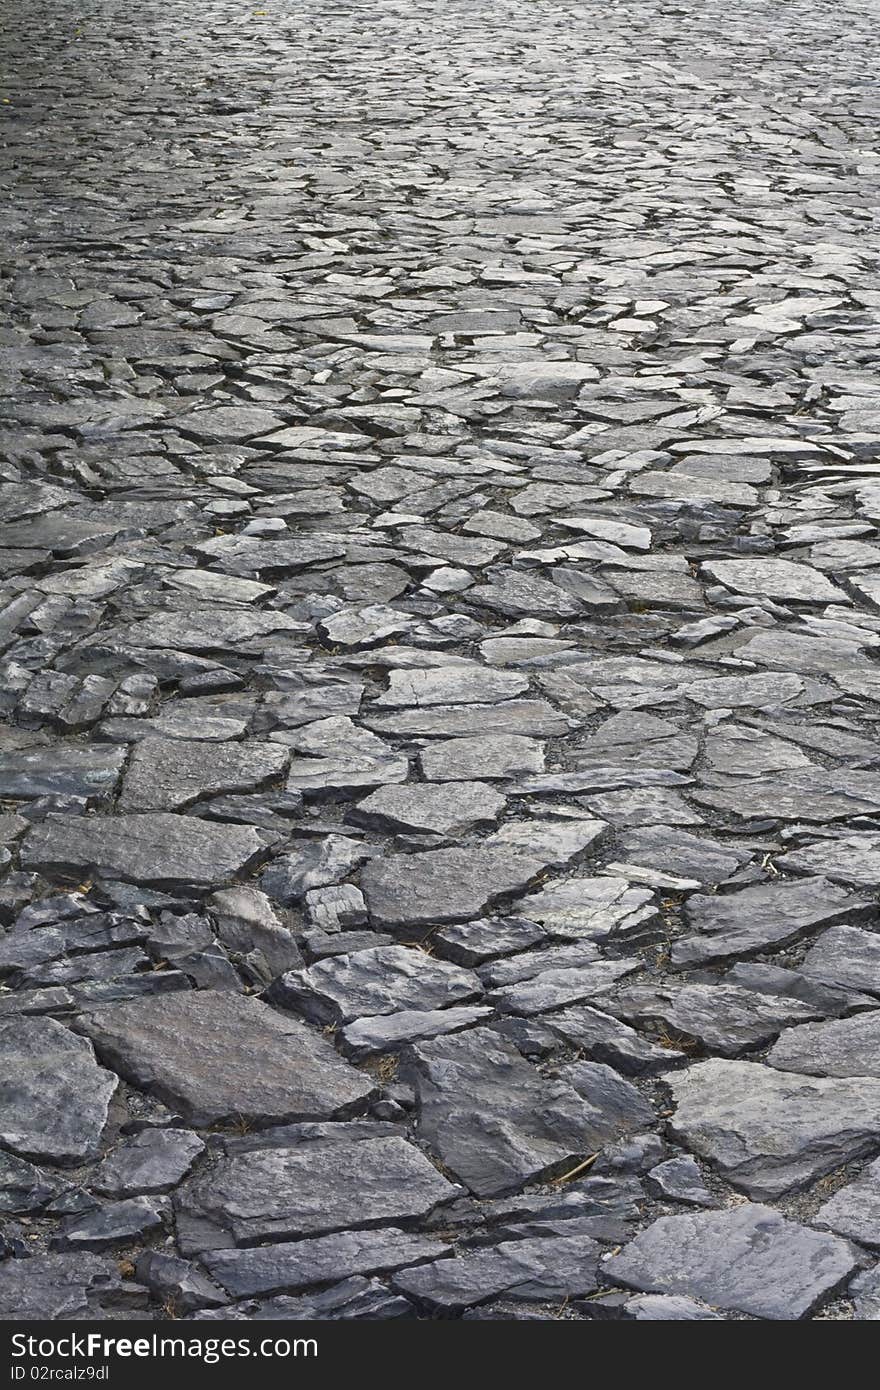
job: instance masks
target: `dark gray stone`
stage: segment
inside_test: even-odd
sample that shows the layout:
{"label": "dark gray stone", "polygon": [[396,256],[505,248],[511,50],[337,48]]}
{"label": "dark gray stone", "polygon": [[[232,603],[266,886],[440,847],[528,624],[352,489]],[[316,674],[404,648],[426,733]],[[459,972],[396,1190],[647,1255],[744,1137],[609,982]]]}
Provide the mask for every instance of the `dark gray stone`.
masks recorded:
{"label": "dark gray stone", "polygon": [[831,1077],[880,1077],[880,1009],[849,1018],[823,1022],[806,1023],[786,1030],[779,1038],[768,1055],[768,1063],[779,1070]]}
{"label": "dark gray stone", "polygon": [[876,1160],[866,1168],[856,1181],[838,1190],[829,1201],[825,1202],[817,1212],[813,1222],[818,1226],[829,1228],[837,1233],[871,1247],[880,1247],[880,1160]]}
{"label": "dark gray stone", "polygon": [[650,1170],[646,1177],[647,1190],[665,1199],[701,1207],[708,1207],[718,1205],[706,1186],[701,1171],[695,1160],[688,1155],[666,1160]]}
{"label": "dark gray stone", "polygon": [[120,810],[128,812],[161,811],[179,811],[206,796],[252,791],[280,777],[285,771],[290,756],[280,745],[253,741],[216,744],[195,740],[146,738],[135,746],[124,779],[119,801]]}
{"label": "dark gray stone", "polygon": [[125,761],[124,748],[94,746],[54,744],[46,746],[5,753],[0,758],[0,796],[12,799],[31,799],[46,796],[68,796],[105,799],[112,795]]}
{"label": "dark gray stone", "polygon": [[177,1316],[205,1308],[219,1307],[226,1303],[227,1295],[194,1265],[176,1255],[164,1251],[148,1250],[138,1258],[135,1267],[135,1277],[151,1291],[165,1307],[170,1307]]}
{"label": "dark gray stone", "polygon": [[198,1220],[201,1246],[252,1245],[272,1240],[288,1240],[392,1222],[412,1223],[461,1192],[444,1178],[419,1150],[401,1138],[379,1138],[350,1144],[313,1142],[294,1148],[270,1147],[219,1160],[185,1183],[175,1198],[178,1216]]}
{"label": "dark gray stone", "polygon": [[870,994],[880,994],[880,934],[843,925],[834,927],[823,933],[805,955],[802,967],[805,976],[831,987],[864,991]]}
{"label": "dark gray stone", "polygon": [[746,888],[737,893],[720,896],[696,895],[687,901],[684,911],[688,925],[703,935],[684,938],[674,944],[671,953],[673,962],[679,966],[703,965],[766,950],[784,947],[822,926],[864,914],[872,909],[870,902],[820,877],[791,882],[782,881]]}
{"label": "dark gray stone", "polygon": [[588,1293],[596,1288],[599,1246],[587,1236],[574,1235],[511,1241],[455,1258],[445,1258],[411,1269],[401,1270],[392,1277],[392,1286],[428,1309],[450,1313],[500,1297],[528,1302],[555,1302]]}
{"label": "dark gray stone", "polygon": [[758,1063],[712,1059],[665,1075],[677,1108],[669,1124],[670,1132],[686,1146],[715,1165],[731,1184],[757,1199],[775,1198],[791,1190],[800,1190],[828,1172],[873,1151],[880,1140],[880,1081],[872,1078],[821,1079],[785,1073]]}
{"label": "dark gray stone", "polygon": [[324,1118],[359,1107],[374,1093],[373,1082],[340,1059],[329,1042],[297,1021],[276,1012],[253,998],[225,992],[200,992],[169,995],[103,1009],[85,1017],[82,1026],[94,1042],[99,1055],[135,1085],[161,1098],[197,1126],[248,1121],[261,1124]]}
{"label": "dark gray stone", "polygon": [[64,1221],[50,1243],[53,1250],[98,1251],[132,1244],[160,1229],[165,1221],[164,1207],[147,1197],[141,1196],[105,1204]]}
{"label": "dark gray stone", "polygon": [[416,1008],[434,1009],[471,1000],[482,993],[481,982],[472,972],[450,963],[435,960],[418,950],[395,945],[382,946],[324,960],[305,970],[284,974],[272,987],[270,998],[283,1007],[293,1009],[315,1022],[341,1024],[361,1017],[392,1013],[399,1009]]}
{"label": "dark gray stone", "polygon": [[618,1075],[610,1066],[596,1062],[578,1061],[560,1068],[557,1075],[567,1083],[588,1103],[593,1117],[587,1122],[585,1138],[591,1150],[601,1149],[609,1143],[652,1127],[656,1121],[654,1110],[634,1085]]}
{"label": "dark gray stone", "polygon": [[117,1077],[97,1064],[92,1044],[49,1018],[27,1018],[0,1023],[0,1144],[25,1158],[72,1165],[96,1156],[111,1100],[117,1088]]}
{"label": "dark gray stone", "polygon": [[585,1055],[593,1060],[611,1065],[618,1071],[631,1075],[650,1075],[662,1071],[674,1061],[686,1055],[668,1045],[661,1046],[653,1043],[625,1024],[603,1012],[585,1005],[577,1005],[556,1013],[548,1014],[542,1021],[568,1043],[582,1049]]}
{"label": "dark gray stone", "polygon": [[378,1052],[397,1051],[407,1044],[455,1032],[489,1020],[494,1010],[484,1006],[471,1006],[426,1010],[410,1009],[359,1019],[341,1030],[341,1043],[346,1054],[356,1059]]}
{"label": "dark gray stone", "polygon": [[856,1266],[856,1257],[846,1242],[788,1221],[770,1208],[748,1203],[727,1210],[661,1217],[602,1267],[604,1276],[631,1288],[693,1297],[715,1307],[773,1320],[798,1320],[808,1315],[844,1282]]}
{"label": "dark gray stone", "polygon": [[445,1167],[477,1196],[486,1197],[512,1192],[586,1156],[586,1134],[592,1110],[567,1083],[546,1080],[509,1044],[484,1027],[414,1046],[410,1068],[418,1100],[418,1134],[428,1148],[439,1156]]}
{"label": "dark gray stone", "polygon": [[631,1024],[688,1043],[695,1040],[710,1052],[729,1057],[766,1044],[789,1024],[816,1016],[816,1009],[794,999],[759,993],[727,983],[639,986],[619,990],[605,1006],[609,1012]]}
{"label": "dark gray stone", "polygon": [[204,1255],[202,1262],[209,1275],[234,1298],[303,1289],[356,1275],[383,1272],[445,1254],[446,1247],[441,1241],[391,1228],[381,1229],[335,1233],[327,1236],[240,1250],[220,1250]]}
{"label": "dark gray stone", "polygon": [[509,851],[486,849],[478,846],[405,855],[394,855],[372,861],[362,872],[361,883],[372,921],[378,926],[395,929],[468,920],[479,916],[493,902],[506,896],[523,892],[544,866],[539,859]]}
{"label": "dark gray stone", "polygon": [[475,828],[494,824],[506,804],[506,798],[484,782],[450,782],[443,784],[412,784],[404,786],[383,787],[361,802],[349,814],[349,819],[356,823],[383,829],[431,832],[444,835],[461,834]]}
{"label": "dark gray stone", "polygon": [[267,840],[252,827],[222,825],[184,816],[160,813],[90,818],[54,814],[28,832],[21,850],[22,866],[49,875],[63,875],[80,881],[92,874],[163,888],[219,886],[240,874],[265,855]]}
{"label": "dark gray stone", "polygon": [[89,1180],[90,1189],[105,1196],[121,1198],[137,1194],[153,1194],[166,1192],[179,1183],[205,1148],[204,1142],[194,1132],[182,1129],[153,1129],[143,1131],[124,1141],[106,1158]]}
{"label": "dark gray stone", "polygon": [[639,968],[641,963],[637,958],[615,961],[599,960],[578,967],[549,969],[518,983],[492,992],[487,998],[499,1012],[525,1016],[540,1014],[604,994],[621,978]]}
{"label": "dark gray stone", "polygon": [[0,1320],[70,1320],[101,1316],[104,1307],[132,1305],[114,1259],[78,1251],[64,1254],[40,1254],[26,1260],[5,1260],[0,1263]]}

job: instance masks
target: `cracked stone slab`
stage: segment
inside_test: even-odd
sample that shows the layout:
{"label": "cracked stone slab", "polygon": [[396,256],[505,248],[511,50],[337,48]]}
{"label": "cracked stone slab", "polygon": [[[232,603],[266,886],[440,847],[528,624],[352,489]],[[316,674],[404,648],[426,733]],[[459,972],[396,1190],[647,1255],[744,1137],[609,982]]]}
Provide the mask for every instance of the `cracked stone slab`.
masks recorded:
{"label": "cracked stone slab", "polygon": [[775,558],[749,559],[705,562],[702,569],[712,578],[744,597],[767,597],[785,602],[822,603],[849,603],[848,595],[821,573],[807,566]]}
{"label": "cracked stone slab", "polygon": [[487,783],[462,781],[436,785],[419,783],[381,788],[359,803],[348,815],[349,820],[356,823],[385,829],[435,833],[443,835],[454,833],[459,834],[478,827],[494,825],[507,803],[507,799]]}
{"label": "cracked stone slab", "polygon": [[253,791],[282,776],[289,761],[288,751],[278,745],[251,741],[216,745],[200,741],[146,738],[135,746],[125,775],[119,800],[119,809],[125,812],[178,811],[204,797]]}
{"label": "cracked stone slab", "polygon": [[96,1156],[119,1078],[99,1066],[91,1043],[50,1018],[25,1018],[0,1025],[0,1145],[25,1158],[75,1166]]}
{"label": "cracked stone slab", "polygon": [[802,967],[803,973],[810,978],[833,988],[861,990],[871,994],[880,994],[880,937],[877,933],[845,925],[833,927],[823,933],[805,955]]}
{"label": "cracked stone slab", "polygon": [[107,1197],[122,1198],[140,1194],[163,1193],[176,1186],[186,1175],[205,1147],[203,1140],[192,1131],[183,1129],[148,1129],[124,1141],[106,1157],[90,1180],[91,1189]]}
{"label": "cracked stone slab", "polygon": [[822,1022],[805,1023],[788,1029],[782,1033],[768,1055],[768,1064],[781,1070],[828,1077],[880,1077],[880,1011],[871,1011],[848,1018]]}
{"label": "cracked stone slab", "polygon": [[51,815],[28,832],[21,849],[22,867],[45,874],[73,877],[80,881],[92,875],[159,887],[212,887],[227,883],[266,856],[267,839],[253,827],[220,824],[191,817],[162,813],[97,817]]}
{"label": "cracked stone slab", "polygon": [[547,867],[561,867],[578,858],[600,841],[606,834],[609,827],[605,821],[585,817],[584,819],[567,821],[535,818],[530,820],[508,821],[497,831],[487,837],[485,842],[488,847],[510,849],[541,858]]}
{"label": "cracked stone slab", "polygon": [[226,992],[201,991],[172,994],[116,1005],[84,1016],[80,1025],[91,1039],[99,1056],[135,1085],[157,1097],[199,1126],[247,1121],[260,1125],[329,1117],[358,1109],[375,1091],[371,1080],[340,1059],[328,1041],[302,1024],[271,1009],[254,998]]}
{"label": "cracked stone slab", "polygon": [[477,1196],[488,1197],[514,1192],[582,1156],[591,1108],[566,1083],[544,1080],[511,1045],[485,1027],[414,1046],[409,1067],[418,1100],[418,1134],[429,1150],[437,1154],[447,1169]]}
{"label": "cracked stone slab", "polygon": [[395,752],[381,739],[367,730],[358,728],[349,717],[339,715],[314,722],[292,733],[289,739],[293,748],[307,756],[291,759],[286,785],[288,790],[330,795],[405,781],[409,771],[407,758]]}
{"label": "cracked stone slab", "polygon": [[816,1007],[794,999],[760,993],[726,983],[640,986],[621,989],[605,1005],[608,1011],[642,1030],[646,1028],[678,1036],[684,1041],[696,1040],[706,1049],[723,1057],[732,1057],[770,1042],[789,1024],[816,1017]]}
{"label": "cracked stone slab", "polygon": [[770,1207],[747,1203],[728,1210],[661,1217],[603,1265],[603,1275],[625,1286],[649,1292],[687,1295],[713,1306],[765,1319],[794,1321],[805,1317],[840,1287],[857,1266],[857,1257],[845,1241],[789,1221]]}
{"label": "cracked stone slab", "polygon": [[502,1242],[490,1248],[467,1253],[456,1258],[444,1258],[397,1272],[392,1278],[392,1286],[415,1300],[426,1309],[449,1314],[499,1298],[528,1302],[550,1302],[591,1293],[597,1286],[597,1272],[600,1247],[586,1235],[573,1235]]}
{"label": "cracked stone slab", "polygon": [[818,1209],[813,1224],[823,1228],[829,1228],[838,1234],[874,1248],[880,1247],[880,1160],[876,1160],[865,1169],[856,1181],[841,1188]]}
{"label": "cracked stone slab", "polygon": [[503,735],[507,734],[529,737],[552,737],[567,734],[575,723],[546,700],[536,699],[498,701],[493,704],[469,704],[426,707],[422,709],[404,709],[385,715],[366,714],[363,723],[374,732],[414,738],[456,738],[482,734]]}
{"label": "cracked stone slab", "polygon": [[400,1009],[422,1007],[432,1010],[469,1001],[482,994],[482,981],[471,971],[450,963],[433,959],[417,949],[393,945],[363,950],[319,962],[302,971],[288,972],[273,984],[270,995],[273,1001],[320,1024],[341,1024],[365,1017],[393,1013]]}
{"label": "cracked stone slab", "polygon": [[519,983],[496,990],[487,997],[500,1013],[529,1017],[590,999],[603,994],[614,986],[618,980],[640,967],[641,961],[635,960],[597,961],[578,967],[545,970]]}
{"label": "cracked stone slab", "polygon": [[685,938],[672,945],[672,959],[676,965],[691,966],[720,961],[760,951],[782,948],[824,925],[863,915],[871,910],[871,902],[821,877],[790,881],[782,881],[745,888],[738,893],[721,896],[695,895],[685,903],[684,913],[687,924],[702,934]]}
{"label": "cracked stone slab", "polygon": [[394,671],[390,673],[388,690],[373,701],[373,709],[456,705],[460,703],[489,703],[511,699],[524,694],[529,688],[528,678],[514,673],[484,668],[453,667],[416,671]]}
{"label": "cracked stone slab", "polygon": [[72,1216],[63,1222],[51,1241],[51,1247],[58,1250],[101,1251],[129,1245],[154,1235],[164,1227],[167,1212],[165,1203],[146,1196],[138,1196],[123,1200],[102,1204],[82,1214]]}
{"label": "cracked stone slab", "polygon": [[[202,1249],[234,1245],[245,1246],[399,1222],[410,1224],[430,1214],[440,1204],[455,1198],[461,1190],[446,1180],[416,1147],[395,1136],[349,1144],[310,1143],[300,1148],[272,1147],[220,1160],[187,1182],[174,1198],[179,1221],[184,1220],[184,1230],[195,1224]],[[188,1240],[188,1253],[192,1254],[192,1239]]]}
{"label": "cracked stone slab", "polygon": [[419,755],[419,765],[426,780],[441,782],[485,778],[508,780],[521,774],[542,772],[544,767],[544,753],[542,745],[536,740],[519,735],[487,734],[481,737],[458,738],[432,744]]}
{"label": "cracked stone slab", "polygon": [[479,917],[493,901],[509,895],[522,893],[543,868],[541,859],[514,852],[475,847],[433,851],[408,855],[393,855],[371,861],[361,873],[361,885],[371,918],[376,926],[396,929],[470,920]]}
{"label": "cracked stone slab", "polygon": [[612,936],[626,939],[636,934],[657,917],[656,897],[651,890],[632,886],[627,880],[610,877],[586,877],[560,881],[522,899],[518,906],[522,915],[539,923],[553,936],[563,939],[602,941]]}
{"label": "cracked stone slab", "polygon": [[68,1320],[101,1315],[105,1306],[126,1306],[125,1288],[115,1260],[99,1255],[78,1252],[36,1255],[26,1261],[6,1260],[0,1263],[0,1320]]}
{"label": "cracked stone slab", "polygon": [[613,1066],[618,1071],[628,1075],[651,1075],[663,1071],[673,1061],[682,1059],[685,1054],[670,1047],[653,1043],[631,1027],[597,1008],[584,1005],[577,1005],[551,1014],[542,1021],[568,1043],[580,1049],[587,1058]]}
{"label": "cracked stone slab", "polygon": [[382,1228],[374,1230],[342,1232],[311,1239],[278,1243],[244,1250],[220,1250],[204,1255],[202,1262],[209,1275],[234,1298],[297,1290],[348,1278],[353,1275],[382,1273],[444,1254],[448,1247],[439,1240],[393,1228]]}
{"label": "cracked stone slab", "polygon": [[491,1019],[494,1010],[488,1006],[472,1005],[429,1010],[419,1009],[405,1009],[390,1013],[361,1018],[343,1028],[340,1035],[343,1049],[347,1056],[357,1059],[381,1052],[397,1052],[408,1044],[460,1031]]}
{"label": "cracked stone slab", "polygon": [[824,876],[836,882],[858,887],[875,888],[880,880],[880,836],[870,833],[843,836],[839,838],[816,841],[777,857],[775,862],[780,869],[788,873]]}
{"label": "cracked stone slab", "polygon": [[125,761],[125,748],[55,744],[50,746],[5,753],[0,758],[0,796],[11,799],[31,799],[46,796],[68,796],[88,798],[105,798],[112,795]]}
{"label": "cracked stone slab", "polygon": [[865,1076],[829,1079],[801,1076],[752,1062],[712,1059],[664,1076],[677,1105],[669,1127],[672,1134],[694,1152],[713,1163],[727,1180],[756,1199],[772,1199],[792,1190],[798,1191],[829,1172],[872,1151],[880,1140],[880,1081]]}

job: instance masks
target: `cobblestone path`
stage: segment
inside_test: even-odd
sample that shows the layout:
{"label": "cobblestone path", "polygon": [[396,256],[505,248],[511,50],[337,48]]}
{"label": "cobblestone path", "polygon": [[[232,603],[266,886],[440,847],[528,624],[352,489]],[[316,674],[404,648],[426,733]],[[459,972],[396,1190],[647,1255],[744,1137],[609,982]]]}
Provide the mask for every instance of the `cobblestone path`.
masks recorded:
{"label": "cobblestone path", "polygon": [[880,540],[877,3],[602,0],[163,1],[6,0],[0,43],[3,279],[0,283],[0,864],[0,1312],[4,1317],[798,1319],[880,1317]]}

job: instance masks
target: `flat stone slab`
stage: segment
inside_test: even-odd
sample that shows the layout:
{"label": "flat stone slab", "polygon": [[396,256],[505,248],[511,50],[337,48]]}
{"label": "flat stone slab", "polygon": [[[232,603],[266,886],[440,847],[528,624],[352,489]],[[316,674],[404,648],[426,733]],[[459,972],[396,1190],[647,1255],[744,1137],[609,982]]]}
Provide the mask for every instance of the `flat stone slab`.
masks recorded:
{"label": "flat stone slab", "polygon": [[788,1029],[781,1035],[768,1055],[768,1064],[781,1070],[830,1077],[880,1077],[880,1009],[847,1018],[823,1022],[807,1023]]}
{"label": "flat stone slab", "polygon": [[334,715],[299,728],[290,735],[292,747],[308,756],[293,758],[290,763],[286,786],[288,790],[321,795],[332,795],[406,781],[409,770],[408,758],[395,752],[380,738],[366,729],[358,728],[348,716]]}
{"label": "flat stone slab", "polygon": [[671,984],[620,989],[605,1006],[614,1015],[639,1028],[681,1037],[682,1041],[697,1041],[710,1051],[728,1057],[770,1042],[789,1024],[816,1017],[816,1008],[792,998],[760,993],[728,984],[687,984],[679,986]]}
{"label": "flat stone slab", "polygon": [[456,1032],[491,1019],[493,1011],[490,1007],[475,1005],[430,1010],[410,1009],[359,1019],[343,1028],[340,1036],[343,1049],[347,1055],[357,1059],[377,1052],[396,1052],[407,1044]]}
{"label": "flat stone slab", "polygon": [[831,1199],[820,1207],[814,1219],[814,1225],[829,1228],[841,1235],[872,1247],[880,1247],[880,1160],[876,1160],[866,1168],[855,1181],[838,1190]]}
{"label": "flat stone slab", "polygon": [[5,1260],[0,1263],[0,1320],[16,1321],[39,1320],[72,1320],[90,1316],[100,1318],[105,1303],[110,1306],[124,1300],[125,1288],[115,1260],[100,1255],[77,1253],[38,1254],[26,1260]]}
{"label": "flat stone slab", "polygon": [[651,890],[633,886],[626,880],[610,876],[597,876],[570,879],[548,884],[545,888],[524,898],[517,906],[522,916],[539,922],[552,935],[563,939],[603,941],[612,936],[626,937],[653,920],[657,914],[655,895]]}
{"label": "flat stone slab", "polygon": [[130,1245],[157,1233],[165,1226],[167,1206],[164,1202],[143,1195],[101,1205],[80,1214],[73,1215],[63,1222],[51,1242],[51,1247],[58,1250],[101,1251]]}
{"label": "flat stone slab", "polygon": [[480,1028],[414,1046],[410,1068],[418,1099],[418,1136],[440,1158],[447,1169],[477,1196],[488,1197],[513,1192],[583,1155],[591,1109],[568,1084],[547,1080],[521,1057],[519,1052],[490,1029]]}
{"label": "flat stone slab", "polygon": [[829,986],[845,989],[853,989],[880,995],[880,934],[841,924],[824,932],[805,955],[802,968],[804,974]]}
{"label": "flat stone slab", "polygon": [[759,1063],[713,1059],[665,1075],[677,1108],[669,1124],[670,1132],[692,1151],[713,1163],[727,1180],[753,1198],[770,1199],[804,1188],[825,1174],[874,1150],[880,1141],[880,1081],[873,1078],[820,1079],[781,1072]]}
{"label": "flat stone slab", "polygon": [[536,818],[528,820],[508,821],[497,831],[487,837],[485,843],[489,848],[503,848],[541,858],[547,867],[562,867],[581,856],[605,836],[609,828],[605,821],[586,817],[582,820],[566,821]]}
{"label": "flat stone slab", "polygon": [[135,1085],[159,1097],[193,1123],[201,1126],[246,1121],[259,1125],[327,1118],[357,1110],[375,1091],[371,1079],[345,1063],[325,1038],[293,1019],[279,1013],[252,997],[225,992],[200,991],[171,994],[96,1011],[81,1022],[101,1057]]}
{"label": "flat stone slab", "polygon": [[797,1320],[805,1317],[839,1288],[857,1267],[857,1257],[845,1241],[801,1226],[768,1207],[747,1202],[728,1210],[661,1217],[603,1265],[603,1274],[618,1283],[643,1291],[686,1295],[723,1309],[772,1320]]}
{"label": "flat stone slab", "polygon": [[321,961],[304,970],[285,973],[272,987],[272,999],[318,1023],[344,1024],[358,1018],[392,1013],[399,1009],[414,1008],[435,1009],[471,1000],[483,992],[481,981],[471,970],[429,957],[420,950],[393,945],[363,950]]}
{"label": "flat stone slab", "polygon": [[349,814],[348,819],[354,823],[385,829],[433,833],[442,835],[464,833],[477,827],[494,824],[506,805],[507,799],[487,783],[476,781],[462,781],[434,785],[418,783],[381,788],[359,803]]}
{"label": "flat stone slab", "polygon": [[345,542],[315,537],[288,537],[276,539],[242,535],[224,535],[208,540],[199,541],[194,547],[195,553],[216,567],[229,573],[244,576],[259,574],[271,577],[282,577],[337,558],[345,554]]}
{"label": "flat stone slab", "polygon": [[205,1255],[201,1261],[211,1277],[234,1298],[291,1291],[349,1278],[354,1275],[381,1273],[446,1254],[447,1246],[438,1240],[392,1228],[342,1232],[316,1238],[240,1250],[219,1250]]}
{"label": "flat stone slab", "polygon": [[508,1241],[454,1258],[445,1258],[397,1272],[392,1279],[392,1286],[415,1300],[425,1309],[450,1313],[500,1298],[526,1302],[550,1302],[587,1294],[597,1288],[597,1271],[600,1246],[586,1235],[576,1235]]}
{"label": "flat stone slab", "polygon": [[[823,769],[794,769],[747,779],[718,779],[722,784],[694,789],[690,797],[699,804],[730,813],[739,820],[762,818],[823,823],[844,820],[862,814],[875,814],[880,808],[880,779],[874,771]],[[759,703],[779,703],[780,676],[768,677],[768,699]],[[731,703],[729,692],[719,693],[716,706],[725,706]]]}
{"label": "flat stone slab", "polygon": [[178,1213],[197,1220],[206,1246],[250,1245],[395,1222],[408,1223],[428,1215],[439,1203],[455,1198],[461,1191],[444,1178],[419,1150],[401,1138],[382,1138],[349,1144],[308,1143],[298,1148],[267,1148],[220,1160],[186,1183],[174,1199]]}
{"label": "flat stone slab", "polygon": [[880,835],[867,833],[817,841],[777,857],[775,861],[778,867],[788,873],[820,874],[834,881],[858,887],[875,888],[880,879]]}
{"label": "flat stone slab", "polygon": [[216,887],[236,877],[266,854],[267,839],[253,827],[223,824],[166,813],[151,814],[98,817],[51,815],[28,832],[21,847],[22,867],[52,876],[74,877],[79,881],[94,875],[157,887]]}
{"label": "flat stone slab", "polygon": [[811,603],[850,603],[849,597],[823,574],[807,566],[776,558],[763,557],[754,559],[712,561],[703,564],[703,572],[737,593],[749,597],[763,597],[783,601]]}
{"label": "flat stone slab", "polygon": [[399,928],[470,920],[479,917],[490,904],[502,897],[523,892],[544,867],[540,859],[511,851],[468,847],[404,855],[392,855],[371,861],[361,873],[361,886],[372,921],[379,927]]}
{"label": "flat stone slab", "polygon": [[528,773],[540,773],[544,767],[543,747],[537,740],[516,734],[486,734],[480,737],[457,738],[432,744],[419,755],[419,764],[426,780],[435,782],[460,781],[471,779],[495,779],[506,780]]}
{"label": "flat stone slab", "polygon": [[685,903],[684,914],[687,924],[703,935],[685,938],[672,945],[672,961],[679,966],[701,965],[785,946],[819,927],[870,911],[870,901],[820,877],[793,881],[782,881],[746,888],[735,894],[717,895],[694,895]]}
{"label": "flat stone slab", "polygon": [[498,1012],[523,1016],[531,1016],[562,1008],[605,993],[620,979],[640,967],[641,961],[637,959],[613,961],[597,961],[580,966],[545,970],[523,981],[495,991],[488,997]]}
{"label": "flat stone slab", "polygon": [[364,725],[378,733],[396,734],[401,737],[456,738],[482,734],[530,736],[539,738],[564,735],[574,727],[573,721],[547,701],[538,699],[519,699],[487,704],[466,704],[402,709],[393,713],[377,715],[371,712],[364,715]]}
{"label": "flat stone slab", "polygon": [[148,738],[135,745],[123,782],[119,803],[120,810],[130,812],[180,810],[204,797],[255,790],[283,774],[289,761],[289,752],[280,745],[253,741],[216,744],[178,739],[156,739]]}
{"label": "flat stone slab", "polygon": [[280,417],[268,410],[254,406],[239,405],[235,406],[221,406],[198,410],[179,419],[178,423],[185,432],[211,441],[238,442],[279,430],[283,423]]}
{"label": "flat stone slab", "polygon": [[622,1077],[610,1066],[598,1062],[581,1060],[566,1065],[558,1070],[559,1078],[566,1081],[590,1107],[591,1115],[585,1138],[591,1151],[600,1150],[610,1143],[629,1135],[646,1132],[654,1126],[656,1118],[652,1105],[633,1084]]}
{"label": "flat stone slab", "polygon": [[0,797],[12,799],[32,799],[44,796],[70,796],[86,798],[105,797],[112,794],[125,761],[125,749],[112,746],[91,746],[56,744],[6,753],[0,756]]}
{"label": "flat stone slab", "polygon": [[394,671],[390,673],[388,690],[373,701],[373,708],[382,709],[439,706],[462,703],[481,703],[512,699],[527,692],[529,685],[528,678],[519,674],[488,668],[453,667],[411,671]]}
{"label": "flat stone slab", "polygon": [[191,1130],[170,1128],[166,1129],[147,1129],[124,1141],[104,1160],[90,1180],[89,1187],[104,1196],[122,1198],[140,1194],[164,1193],[177,1185],[186,1175],[195,1161],[205,1151],[204,1141]]}
{"label": "flat stone slab", "polygon": [[0,1024],[0,1145],[26,1158],[68,1165],[79,1164],[96,1156],[107,1118],[109,1106],[118,1084],[117,1076],[99,1066],[91,1043],[49,1018],[23,1018]]}
{"label": "flat stone slab", "polygon": [[542,1022],[567,1042],[581,1050],[587,1058],[610,1065],[625,1075],[651,1075],[665,1070],[672,1061],[682,1059],[685,1054],[670,1047],[653,1043],[634,1029],[596,1007],[580,1004],[548,1015]]}

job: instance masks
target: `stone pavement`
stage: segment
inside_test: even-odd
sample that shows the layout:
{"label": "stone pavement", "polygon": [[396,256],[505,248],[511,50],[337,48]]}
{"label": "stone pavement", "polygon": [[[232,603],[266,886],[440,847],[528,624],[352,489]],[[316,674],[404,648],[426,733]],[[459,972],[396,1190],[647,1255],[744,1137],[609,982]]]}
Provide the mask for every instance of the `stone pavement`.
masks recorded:
{"label": "stone pavement", "polygon": [[3,325],[0,335],[2,575],[0,993],[0,1311],[13,1316],[723,1319],[880,1317],[880,743],[880,472],[875,3],[456,0],[72,3],[8,0],[2,21]]}

